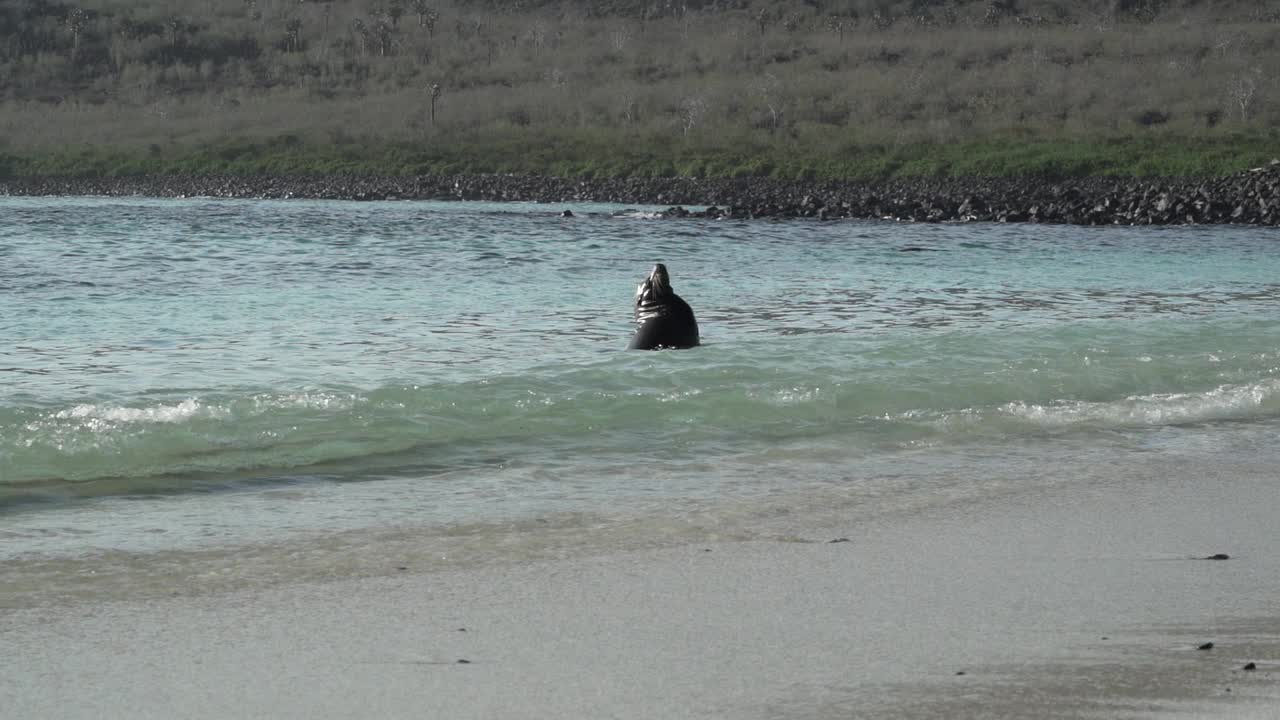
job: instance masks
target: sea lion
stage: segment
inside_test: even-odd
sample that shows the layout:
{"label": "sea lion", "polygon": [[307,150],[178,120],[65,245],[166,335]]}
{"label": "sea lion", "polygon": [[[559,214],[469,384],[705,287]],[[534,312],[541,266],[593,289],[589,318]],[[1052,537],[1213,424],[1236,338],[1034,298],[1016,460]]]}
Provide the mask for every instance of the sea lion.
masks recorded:
{"label": "sea lion", "polygon": [[672,290],[668,272],[664,264],[658,263],[638,287],[635,302],[635,320],[637,327],[627,349],[645,350],[693,347],[699,345],[699,330],[692,308]]}

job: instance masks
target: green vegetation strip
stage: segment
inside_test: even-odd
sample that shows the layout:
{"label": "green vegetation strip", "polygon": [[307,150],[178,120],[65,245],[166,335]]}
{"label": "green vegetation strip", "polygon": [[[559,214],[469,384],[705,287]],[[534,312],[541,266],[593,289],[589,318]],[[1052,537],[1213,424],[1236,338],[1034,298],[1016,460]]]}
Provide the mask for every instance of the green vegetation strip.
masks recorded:
{"label": "green vegetation strip", "polygon": [[196,146],[133,148],[82,147],[39,152],[0,152],[0,178],[54,177],[123,177],[141,175],[351,175],[390,176],[494,173],[588,178],[649,177],[767,177],[781,179],[879,179],[899,177],[1001,177],[1030,175],[1060,178],[1094,176],[1165,177],[1221,176],[1258,166],[1280,156],[1280,132],[1227,134],[1208,137],[1136,136],[1095,139],[1019,140],[1015,138],[993,138],[957,143],[864,144],[831,138],[762,142],[748,138],[702,139],[624,136],[605,132],[580,131],[557,133],[516,133],[418,143],[352,140],[341,143],[313,141],[290,135],[264,140],[228,140]]}

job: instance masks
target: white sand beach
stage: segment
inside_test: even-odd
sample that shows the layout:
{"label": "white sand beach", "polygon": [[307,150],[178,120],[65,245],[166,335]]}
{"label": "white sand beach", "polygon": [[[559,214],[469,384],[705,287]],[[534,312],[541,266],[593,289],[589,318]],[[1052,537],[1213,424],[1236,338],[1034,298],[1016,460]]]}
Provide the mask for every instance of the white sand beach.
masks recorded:
{"label": "white sand beach", "polygon": [[[1266,468],[1233,467],[1215,477],[1122,479],[1017,492],[841,525],[799,516],[784,519],[793,541],[719,542],[443,570],[395,569],[382,577],[268,585],[191,597],[122,599],[0,611],[0,705],[6,718],[871,718],[1280,717],[1280,480]],[[1229,560],[1197,559],[1226,552]]]}

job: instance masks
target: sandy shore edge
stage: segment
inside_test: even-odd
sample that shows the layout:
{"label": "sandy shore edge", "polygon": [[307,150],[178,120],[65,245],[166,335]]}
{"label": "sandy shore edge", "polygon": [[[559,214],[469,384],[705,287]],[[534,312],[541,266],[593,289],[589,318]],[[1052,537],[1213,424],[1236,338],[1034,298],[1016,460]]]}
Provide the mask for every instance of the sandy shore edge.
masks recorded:
{"label": "sandy shore edge", "polygon": [[[129,601],[12,611],[0,615],[0,705],[19,718],[438,717],[463,718],[769,718],[1144,717],[1188,713],[1198,717],[1274,717],[1280,710],[1280,616],[1272,600],[1280,594],[1280,526],[1274,521],[1280,483],[1261,470],[1187,480],[1112,481],[1086,486],[1047,488],[844,526],[812,527],[795,518],[796,535],[810,542],[726,542],[507,565],[292,585],[191,598]],[[1225,552],[1230,560],[1200,559]]]}

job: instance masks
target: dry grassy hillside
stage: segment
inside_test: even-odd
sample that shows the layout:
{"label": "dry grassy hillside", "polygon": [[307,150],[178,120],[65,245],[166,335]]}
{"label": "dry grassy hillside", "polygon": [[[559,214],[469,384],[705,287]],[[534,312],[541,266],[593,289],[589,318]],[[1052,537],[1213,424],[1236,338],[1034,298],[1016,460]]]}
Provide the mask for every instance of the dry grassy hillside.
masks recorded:
{"label": "dry grassy hillside", "polygon": [[233,139],[295,136],[309,143],[409,141],[425,146],[574,133],[601,145],[667,141],[694,147],[736,140],[753,145],[952,142],[989,138],[1056,140],[1090,137],[1266,135],[1280,124],[1280,12],[1257,2],[1002,0],[979,2],[864,0],[789,2],[505,2],[225,0],[10,0],[0,5],[0,150],[23,153],[64,146],[150,147],[153,152]]}

